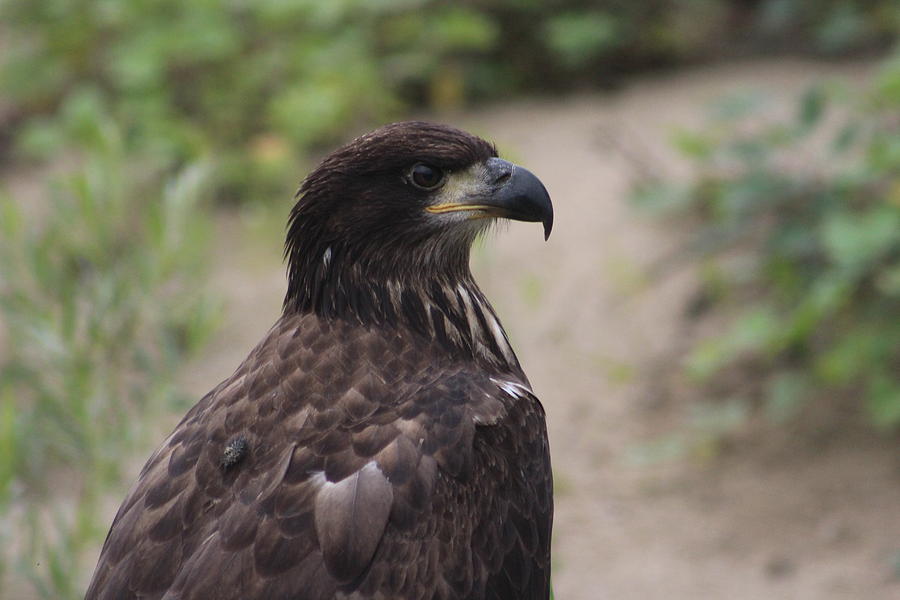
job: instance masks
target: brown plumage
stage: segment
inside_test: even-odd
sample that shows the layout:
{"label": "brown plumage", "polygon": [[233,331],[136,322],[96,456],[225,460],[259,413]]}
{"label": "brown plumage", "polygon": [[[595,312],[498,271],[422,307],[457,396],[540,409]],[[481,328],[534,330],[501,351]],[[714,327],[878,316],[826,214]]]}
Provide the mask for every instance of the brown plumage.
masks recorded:
{"label": "brown plumage", "polygon": [[87,594],[87,599],[410,599],[547,599],[549,594],[552,485],[544,415],[491,307],[471,277],[468,265],[470,243],[496,217],[543,222],[548,235],[553,215],[546,190],[530,172],[497,158],[495,149],[481,139],[445,126],[411,121],[390,125],[357,139],[328,157],[303,183],[290,221],[286,249],[289,283],[283,315],[235,372],[194,406],[146,464],[114,519]]}

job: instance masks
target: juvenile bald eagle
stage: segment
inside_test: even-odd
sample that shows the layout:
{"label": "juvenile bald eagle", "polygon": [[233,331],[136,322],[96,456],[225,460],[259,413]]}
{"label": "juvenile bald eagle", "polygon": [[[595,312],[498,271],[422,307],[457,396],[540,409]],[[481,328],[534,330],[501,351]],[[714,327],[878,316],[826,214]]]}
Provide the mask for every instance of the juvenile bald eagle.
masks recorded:
{"label": "juvenile bald eagle", "polygon": [[468,264],[471,243],[495,217],[542,222],[547,236],[552,224],[551,199],[533,173],[498,158],[495,148],[478,137],[441,125],[410,121],[386,126],[359,138],[330,155],[303,182],[290,217],[286,245],[289,283],[281,317],[236,371],[195,405],[147,462],[113,521],[87,594],[90,600],[337,599],[548,599],[549,592],[552,483],[544,414],[493,310],[472,278]]}

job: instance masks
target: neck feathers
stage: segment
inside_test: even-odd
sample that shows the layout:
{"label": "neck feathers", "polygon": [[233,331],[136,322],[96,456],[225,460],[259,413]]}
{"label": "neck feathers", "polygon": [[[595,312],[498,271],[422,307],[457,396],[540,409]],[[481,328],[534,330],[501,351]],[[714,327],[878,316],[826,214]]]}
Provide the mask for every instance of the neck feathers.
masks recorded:
{"label": "neck feathers", "polygon": [[439,275],[428,277],[422,272],[435,272],[432,268],[415,269],[389,263],[373,269],[361,264],[346,264],[332,247],[327,247],[316,260],[298,264],[292,260],[289,266],[289,288],[284,305],[285,312],[313,312],[323,318],[354,319],[364,325],[377,325],[407,328],[430,339],[443,346],[450,352],[500,370],[520,370],[519,364],[496,314],[471,276],[467,265],[454,269],[438,269]]}

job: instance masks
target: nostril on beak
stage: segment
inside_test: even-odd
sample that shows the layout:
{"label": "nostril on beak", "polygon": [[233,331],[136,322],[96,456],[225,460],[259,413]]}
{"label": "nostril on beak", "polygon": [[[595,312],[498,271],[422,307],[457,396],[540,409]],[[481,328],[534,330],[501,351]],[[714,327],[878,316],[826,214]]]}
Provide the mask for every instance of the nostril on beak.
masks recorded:
{"label": "nostril on beak", "polygon": [[497,175],[494,181],[494,185],[500,185],[504,184],[508,180],[509,180],[512,174],[512,169],[506,169]]}
{"label": "nostril on beak", "polygon": [[492,157],[487,160],[486,165],[485,181],[490,183],[494,187],[498,188],[503,186],[514,174],[516,167],[514,164],[496,157]]}

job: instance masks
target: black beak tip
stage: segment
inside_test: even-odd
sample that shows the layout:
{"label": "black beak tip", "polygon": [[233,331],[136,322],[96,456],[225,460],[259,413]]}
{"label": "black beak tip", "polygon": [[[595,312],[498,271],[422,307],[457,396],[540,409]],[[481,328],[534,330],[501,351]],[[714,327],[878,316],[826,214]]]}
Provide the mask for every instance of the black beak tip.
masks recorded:
{"label": "black beak tip", "polygon": [[541,202],[542,212],[541,222],[543,226],[545,242],[549,239],[552,230],[554,219],[554,213],[552,203],[549,194],[541,182],[540,186],[543,193],[543,198]]}
{"label": "black beak tip", "polygon": [[498,158],[491,158],[488,163],[488,168],[493,170],[497,174],[505,176],[500,179],[503,183],[493,196],[492,204],[501,210],[506,217],[516,220],[542,223],[544,232],[545,241],[549,238],[553,224],[553,207],[549,194],[541,181],[532,173],[526,169]]}
{"label": "black beak tip", "polygon": [[553,227],[554,215],[552,203],[549,194],[544,186],[536,177],[532,175],[536,184],[532,197],[537,209],[539,215],[539,220],[543,226],[545,242],[549,239]]}

